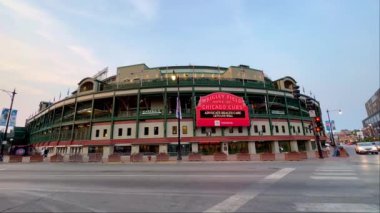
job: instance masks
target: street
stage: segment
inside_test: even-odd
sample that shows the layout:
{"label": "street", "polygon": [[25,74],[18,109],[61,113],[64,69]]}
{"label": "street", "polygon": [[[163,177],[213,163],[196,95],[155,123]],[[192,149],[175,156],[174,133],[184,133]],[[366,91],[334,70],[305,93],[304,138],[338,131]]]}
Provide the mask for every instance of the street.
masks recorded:
{"label": "street", "polygon": [[353,150],[353,146],[345,146],[352,157],[348,158],[335,158],[285,162],[278,161],[272,162],[189,162],[119,164],[82,163],[84,164],[65,163],[0,164],[0,212],[7,212],[379,212],[379,155],[356,155]]}

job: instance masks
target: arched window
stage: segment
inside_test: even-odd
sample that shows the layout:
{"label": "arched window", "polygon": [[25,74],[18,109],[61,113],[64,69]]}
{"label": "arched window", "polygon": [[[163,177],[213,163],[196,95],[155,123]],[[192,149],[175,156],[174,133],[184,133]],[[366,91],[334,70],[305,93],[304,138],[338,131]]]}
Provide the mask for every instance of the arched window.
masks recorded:
{"label": "arched window", "polygon": [[93,86],[94,88],[93,82],[87,82],[83,83],[80,87],[80,92],[90,91],[93,90]]}
{"label": "arched window", "polygon": [[287,79],[284,83],[284,87],[287,89],[292,89],[294,84],[292,81],[288,80]]}

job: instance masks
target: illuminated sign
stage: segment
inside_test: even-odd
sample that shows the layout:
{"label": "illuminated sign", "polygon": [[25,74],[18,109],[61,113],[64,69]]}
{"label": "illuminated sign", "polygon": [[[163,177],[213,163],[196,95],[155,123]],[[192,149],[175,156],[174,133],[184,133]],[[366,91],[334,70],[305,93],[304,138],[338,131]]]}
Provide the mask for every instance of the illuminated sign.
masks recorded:
{"label": "illuminated sign", "polygon": [[200,100],[196,109],[196,126],[199,127],[229,126],[249,126],[250,122],[248,108],[244,102],[243,98],[236,96],[232,94],[221,92],[217,92],[200,98]]}

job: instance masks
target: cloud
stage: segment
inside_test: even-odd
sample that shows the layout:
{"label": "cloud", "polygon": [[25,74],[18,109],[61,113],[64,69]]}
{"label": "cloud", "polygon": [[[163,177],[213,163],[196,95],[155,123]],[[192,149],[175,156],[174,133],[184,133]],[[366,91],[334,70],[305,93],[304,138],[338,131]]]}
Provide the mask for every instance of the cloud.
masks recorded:
{"label": "cloud", "polygon": [[[19,110],[18,125],[23,125],[26,117],[33,113],[41,100],[51,100],[55,97],[58,97],[59,92],[69,89],[76,89],[77,83],[83,78],[93,75],[98,70],[104,66],[91,49],[87,48],[80,43],[70,31],[67,25],[57,19],[46,11],[22,1],[0,1],[0,16],[5,18],[0,18],[0,45],[3,51],[0,51],[0,72],[2,75],[0,79],[0,89],[12,90],[16,88],[17,93],[14,107]],[[4,94],[0,94],[0,108],[4,107],[8,107],[8,97]]]}
{"label": "cloud", "polygon": [[95,65],[99,65],[98,61],[96,59],[90,50],[87,49],[80,46],[73,45],[69,45],[66,47],[82,58],[87,62],[90,64]]}

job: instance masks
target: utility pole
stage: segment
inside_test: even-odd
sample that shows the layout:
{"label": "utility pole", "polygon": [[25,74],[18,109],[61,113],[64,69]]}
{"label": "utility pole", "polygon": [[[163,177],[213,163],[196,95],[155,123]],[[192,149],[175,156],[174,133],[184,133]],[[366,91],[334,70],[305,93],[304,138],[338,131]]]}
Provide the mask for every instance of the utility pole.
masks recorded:
{"label": "utility pole", "polygon": [[[12,109],[13,105],[14,97],[16,93],[15,89],[14,88],[13,92],[8,91],[4,90],[1,90],[9,94],[10,93],[12,94],[11,99],[11,103],[9,111],[7,116],[5,132],[4,133],[4,141],[8,140],[7,139],[7,133],[10,120]],[[1,162],[3,161],[3,157],[4,147],[3,141],[1,141],[0,159],[0,163]]]}

